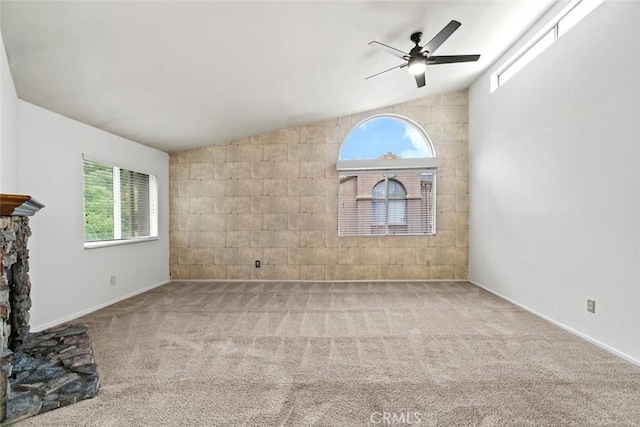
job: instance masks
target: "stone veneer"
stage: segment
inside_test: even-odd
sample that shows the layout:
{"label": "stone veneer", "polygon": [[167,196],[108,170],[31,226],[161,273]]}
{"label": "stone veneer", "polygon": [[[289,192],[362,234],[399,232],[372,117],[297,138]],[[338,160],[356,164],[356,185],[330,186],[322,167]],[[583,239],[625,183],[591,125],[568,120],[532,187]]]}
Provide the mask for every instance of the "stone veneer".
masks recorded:
{"label": "stone veneer", "polygon": [[98,391],[100,381],[86,324],[60,325],[37,333],[30,333],[25,341],[16,347],[13,359],[11,376],[9,380],[10,391],[6,406],[6,416],[1,425],[8,424],[42,413],[94,397]]}
{"label": "stone veneer", "polygon": [[30,291],[28,239],[31,234],[28,217],[22,216],[4,216],[0,217],[0,409],[0,425],[6,425],[28,417],[96,396],[99,385],[99,378],[86,325],[59,326],[37,333],[29,333],[29,326],[31,304]]}
{"label": "stone veneer", "polygon": [[0,421],[4,421],[6,414],[6,400],[9,393],[9,377],[12,372],[13,352],[18,345],[22,344],[29,331],[29,310],[31,306],[28,258],[27,241],[31,233],[28,218],[15,216],[0,216],[0,325],[0,388]]}
{"label": "stone veneer", "polygon": [[[171,276],[175,279],[308,279],[316,280],[439,279],[466,279],[468,244],[468,96],[467,90],[430,97],[373,111],[258,135],[221,145],[213,145],[170,154],[170,216]],[[379,113],[398,114],[413,120],[424,128],[433,141],[439,165],[437,172],[437,232],[435,236],[337,237],[337,201],[338,179],[336,163],[341,145],[348,132],[361,120]],[[261,260],[261,268],[254,268],[254,260]]]}

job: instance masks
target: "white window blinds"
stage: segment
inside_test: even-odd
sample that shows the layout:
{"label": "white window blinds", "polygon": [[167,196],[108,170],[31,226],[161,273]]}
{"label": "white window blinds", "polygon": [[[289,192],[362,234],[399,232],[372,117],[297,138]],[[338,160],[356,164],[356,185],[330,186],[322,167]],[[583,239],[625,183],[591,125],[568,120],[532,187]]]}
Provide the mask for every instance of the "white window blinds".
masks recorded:
{"label": "white window blinds", "polygon": [[338,232],[340,236],[408,235],[434,235],[436,230],[435,197],[435,171],[364,171],[362,172],[344,172],[339,175],[338,220]]}
{"label": "white window blinds", "polygon": [[125,240],[148,237],[154,237],[158,236],[157,213],[157,181],[156,176],[84,159],[84,234],[85,242],[93,242]]}

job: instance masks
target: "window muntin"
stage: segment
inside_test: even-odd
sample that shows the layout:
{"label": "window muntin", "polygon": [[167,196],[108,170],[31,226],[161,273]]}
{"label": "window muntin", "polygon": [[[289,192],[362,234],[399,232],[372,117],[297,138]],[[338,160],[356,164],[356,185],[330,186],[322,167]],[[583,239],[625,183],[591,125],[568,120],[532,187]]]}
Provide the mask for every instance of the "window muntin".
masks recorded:
{"label": "window muntin", "polygon": [[136,241],[143,239],[154,238],[158,236],[157,214],[157,179],[155,175],[146,174],[98,162],[85,159],[83,163],[84,191],[84,239],[86,248],[101,246],[112,243],[120,243]]}

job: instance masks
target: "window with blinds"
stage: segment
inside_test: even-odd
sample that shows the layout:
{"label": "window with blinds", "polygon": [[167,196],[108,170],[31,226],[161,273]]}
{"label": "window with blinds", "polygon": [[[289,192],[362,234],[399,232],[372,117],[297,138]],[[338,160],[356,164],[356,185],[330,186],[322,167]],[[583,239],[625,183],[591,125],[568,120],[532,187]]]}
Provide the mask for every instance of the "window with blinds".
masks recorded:
{"label": "window with blinds", "polygon": [[434,235],[436,227],[435,192],[435,173],[431,171],[404,171],[396,173],[352,173],[340,175],[339,184],[338,233],[341,236],[409,235]]}
{"label": "window with blinds", "polygon": [[86,247],[91,247],[93,243],[103,242],[130,241],[143,238],[157,237],[158,233],[157,192],[157,176],[142,173],[85,159],[84,164],[84,237]]}
{"label": "window with blinds", "polygon": [[434,235],[436,234],[436,163],[434,147],[427,133],[416,123],[404,117],[391,114],[381,114],[365,119],[353,128],[343,142],[336,166],[339,178],[338,199],[338,236]]}

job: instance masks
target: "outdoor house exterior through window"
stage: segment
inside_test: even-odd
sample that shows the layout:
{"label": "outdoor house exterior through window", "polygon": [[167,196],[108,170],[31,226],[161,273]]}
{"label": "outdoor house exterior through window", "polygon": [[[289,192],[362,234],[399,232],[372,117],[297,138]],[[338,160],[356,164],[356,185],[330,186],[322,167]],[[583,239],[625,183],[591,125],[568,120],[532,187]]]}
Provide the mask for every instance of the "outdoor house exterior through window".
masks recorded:
{"label": "outdoor house exterior through window", "polygon": [[436,231],[435,189],[436,165],[433,144],[425,131],[413,121],[399,115],[375,115],[361,122],[352,129],[343,142],[337,164],[339,178],[338,201],[338,236],[419,235],[434,235]]}

